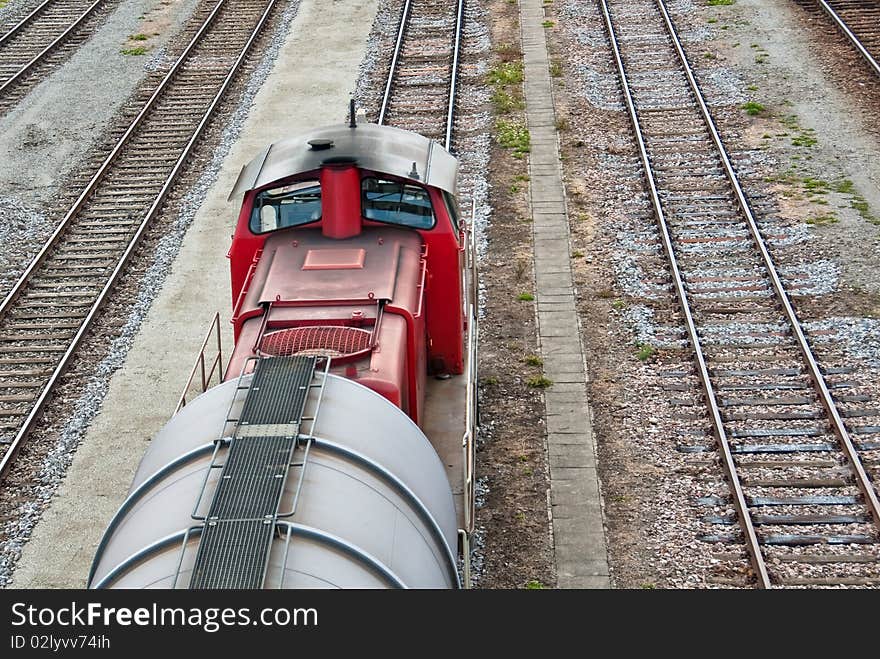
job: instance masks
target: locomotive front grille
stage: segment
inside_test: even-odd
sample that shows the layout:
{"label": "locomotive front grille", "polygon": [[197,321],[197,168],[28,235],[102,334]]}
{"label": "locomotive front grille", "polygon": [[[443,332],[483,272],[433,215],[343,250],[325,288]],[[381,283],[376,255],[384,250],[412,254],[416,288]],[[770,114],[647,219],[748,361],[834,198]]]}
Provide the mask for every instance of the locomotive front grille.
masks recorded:
{"label": "locomotive front grille", "polygon": [[341,326],[309,326],[284,329],[265,334],[260,341],[259,348],[261,354],[275,356],[327,356],[336,358],[358,354],[370,350],[372,333],[370,331],[358,328]]}

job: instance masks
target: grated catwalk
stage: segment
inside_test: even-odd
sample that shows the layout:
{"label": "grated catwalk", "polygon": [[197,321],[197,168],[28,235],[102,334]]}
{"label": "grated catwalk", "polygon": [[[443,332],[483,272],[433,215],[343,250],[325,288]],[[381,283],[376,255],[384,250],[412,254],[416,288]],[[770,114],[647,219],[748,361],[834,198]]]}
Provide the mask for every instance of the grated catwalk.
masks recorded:
{"label": "grated catwalk", "polygon": [[316,357],[289,356],[266,358],[257,361],[241,414],[226,457],[200,540],[190,585],[191,589],[262,588],[278,510],[316,362]]}

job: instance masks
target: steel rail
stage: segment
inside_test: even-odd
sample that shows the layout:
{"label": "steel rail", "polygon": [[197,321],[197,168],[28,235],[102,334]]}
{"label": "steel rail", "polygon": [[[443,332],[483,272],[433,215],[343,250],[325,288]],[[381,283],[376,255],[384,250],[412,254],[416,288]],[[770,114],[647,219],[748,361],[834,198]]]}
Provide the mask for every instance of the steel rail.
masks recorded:
{"label": "steel rail", "polygon": [[837,26],[856,48],[876,74],[880,76],[880,65],[864,46],[856,35],[851,30],[845,22],[825,0],[818,0],[820,7],[830,16]]}
{"label": "steel rail", "polygon": [[[48,381],[14,440],[9,445],[0,465],[0,481],[4,480],[15,457],[27,438],[55,387],[77,348],[88,331],[111,290],[134,252],[151,221],[156,215],[204,129],[267,20],[278,0],[270,0],[261,17],[181,154],[159,193],[139,225],[130,242]],[[126,132],[87,188],[50,239],[38,258],[41,262],[78,209],[133,131],[134,124]],[[134,122],[139,124],[171,77],[180,67],[195,45],[199,43],[221,8],[226,4],[226,0],[220,0],[190,43]],[[27,277],[32,273],[38,263],[36,258],[15,288],[7,297],[0,309],[0,317],[6,312],[15,296],[23,287]]]}
{"label": "steel rail", "polygon": [[[105,2],[105,0],[95,0],[95,2],[86,9],[67,29],[27,63],[16,73],[0,86],[0,94],[2,94],[11,86],[20,80],[23,76],[29,72],[47,56],[52,51],[59,46],[70,37],[75,30],[88,18],[92,15],[99,6]],[[10,35],[10,32],[2,38],[4,39]],[[21,22],[15,29],[21,26]],[[45,3],[40,8],[44,7]]]}
{"label": "steel rail", "polygon": [[14,36],[19,32],[40,13],[47,8],[53,2],[58,0],[43,0],[45,1],[34,9],[0,38],[0,46],[8,39]]}
{"label": "steel rail", "polygon": [[464,0],[458,0],[458,6],[453,51],[453,58],[449,96],[449,104],[448,108],[444,147],[447,151],[451,151],[452,135],[454,124],[454,115],[460,48],[464,11]]}
{"label": "steel rail", "polygon": [[625,101],[633,127],[655,214],[662,237],[664,248],[671,267],[677,295],[685,318],[688,335],[697,363],[698,372],[705,394],[715,435],[721,451],[723,466],[733,492],[733,502],[744,531],[746,547],[759,584],[763,588],[771,588],[771,582],[755,530],[748,509],[741,481],[736,471],[729,442],[694,321],[683,280],[673,248],[669,227],[661,204],[653,170],[641,130],[638,115],[629,84],[607,1],[601,0],[601,5],[620,80]]}
{"label": "steel rail", "polygon": [[390,99],[392,85],[400,55],[400,52],[408,23],[411,4],[411,0],[406,0],[402,10],[399,28],[397,38],[387,79],[379,116],[377,121],[378,125],[384,125],[385,117]]}
{"label": "steel rail", "polygon": [[157,100],[171,82],[183,63],[211,25],[227,0],[220,0],[201,27],[135,118],[74,203],[39,252],[34,258],[0,305],[0,320],[4,317],[14,301],[25,287],[34,271],[43,263],[62,235],[93,192],[130,138],[156,104]]}
{"label": "steel rail", "polygon": [[[451,148],[454,125],[455,103],[460,55],[461,38],[464,20],[464,14],[465,0],[457,0],[456,22],[453,40],[453,61],[451,67],[451,75],[449,92],[448,96],[449,100],[447,110],[444,142],[443,146],[448,152]],[[393,84],[400,58],[400,54],[411,13],[411,0],[406,0],[402,11],[399,29],[391,64],[386,82],[377,123],[385,126],[386,117],[391,98]]]}
{"label": "steel rail", "polygon": [[735,191],[738,203],[746,218],[749,230],[761,255],[762,260],[771,280],[773,288],[782,306],[821,402],[831,421],[832,428],[856,477],[857,485],[871,514],[875,526],[880,530],[880,501],[846,428],[815,357],[804,334],[799,320],[775,266],[728,155],[689,63],[663,0],[655,0],[663,16],[667,29],[687,77],[692,91],[721,158],[726,175]]}

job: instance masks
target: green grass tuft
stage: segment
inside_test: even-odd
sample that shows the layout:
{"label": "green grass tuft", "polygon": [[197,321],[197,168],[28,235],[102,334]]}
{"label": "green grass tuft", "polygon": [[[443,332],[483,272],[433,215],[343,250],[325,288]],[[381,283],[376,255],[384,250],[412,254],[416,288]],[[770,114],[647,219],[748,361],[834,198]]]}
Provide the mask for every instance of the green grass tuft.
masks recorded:
{"label": "green grass tuft", "polygon": [[836,224],[839,220],[834,213],[827,213],[827,214],[810,217],[805,220],[808,225],[821,226],[833,224]]}
{"label": "green grass tuft", "polygon": [[520,301],[532,301],[535,299],[533,294],[529,293],[520,293],[517,298]]}
{"label": "green grass tuft", "polygon": [[524,108],[524,102],[501,88],[495,88],[490,97],[497,114],[508,114],[514,110],[520,110]]}
{"label": "green grass tuft", "polygon": [[792,138],[792,145],[800,147],[811,147],[817,144],[818,140],[813,135],[811,130],[807,128],[807,130]]}
{"label": "green grass tuft", "polygon": [[518,122],[500,119],[495,123],[496,133],[496,139],[501,146],[513,150],[515,156],[522,157],[522,155],[530,151],[530,134],[526,126]]}
{"label": "green grass tuft", "polygon": [[125,49],[120,50],[121,54],[129,56],[138,56],[146,54],[148,48],[141,46],[138,47]]}
{"label": "green grass tuft", "polygon": [[532,388],[545,389],[553,385],[553,381],[543,376],[534,376],[527,381],[528,386]]}
{"label": "green grass tuft", "polygon": [[522,83],[524,78],[523,65],[521,61],[508,61],[499,63],[492,68],[487,75],[487,80],[490,85],[496,86]]}
{"label": "green grass tuft", "polygon": [[751,101],[744,103],[741,107],[744,111],[751,116],[757,116],[765,111],[765,106],[757,102]]}
{"label": "green grass tuft", "polygon": [[880,225],[880,218],[879,218],[871,213],[868,202],[861,195],[854,195],[850,203],[852,208],[858,211],[861,217],[871,223],[876,225]]}
{"label": "green grass tuft", "polygon": [[854,194],[854,184],[852,180],[846,179],[842,179],[834,184],[834,190],[839,193],[844,194]]}
{"label": "green grass tuft", "polygon": [[804,188],[808,193],[817,194],[827,194],[830,190],[830,183],[823,180],[810,177],[805,177],[803,180]]}

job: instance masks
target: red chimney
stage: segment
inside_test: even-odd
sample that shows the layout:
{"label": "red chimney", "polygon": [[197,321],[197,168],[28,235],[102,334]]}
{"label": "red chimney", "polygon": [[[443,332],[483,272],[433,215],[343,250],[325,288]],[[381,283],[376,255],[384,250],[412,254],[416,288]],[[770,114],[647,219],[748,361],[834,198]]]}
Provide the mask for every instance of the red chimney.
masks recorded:
{"label": "red chimney", "polygon": [[324,165],[320,173],[322,212],[322,232],[325,237],[336,239],[344,239],[359,235],[361,231],[361,203],[360,180],[357,168],[352,164]]}

